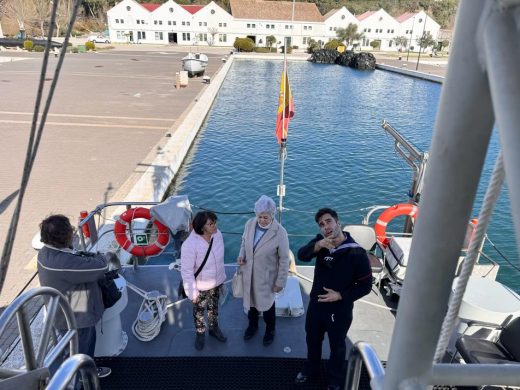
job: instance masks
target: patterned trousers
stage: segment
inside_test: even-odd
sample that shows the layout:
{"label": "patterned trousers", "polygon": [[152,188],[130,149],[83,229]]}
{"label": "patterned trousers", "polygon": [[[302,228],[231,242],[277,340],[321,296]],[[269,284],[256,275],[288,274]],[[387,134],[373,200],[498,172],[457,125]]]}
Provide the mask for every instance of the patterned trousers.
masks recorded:
{"label": "patterned trousers", "polygon": [[219,291],[220,285],[214,288],[206,291],[200,291],[195,304],[193,306],[193,315],[197,333],[205,333],[206,330],[204,314],[205,309],[207,308],[209,329],[218,327],[218,317],[219,295]]}

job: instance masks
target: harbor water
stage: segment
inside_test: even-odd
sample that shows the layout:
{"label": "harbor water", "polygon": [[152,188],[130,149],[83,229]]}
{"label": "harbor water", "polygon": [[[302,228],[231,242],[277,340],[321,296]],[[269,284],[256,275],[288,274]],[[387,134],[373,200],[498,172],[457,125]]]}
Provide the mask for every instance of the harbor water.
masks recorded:
{"label": "harbor water", "polygon": [[[321,65],[304,62],[290,62],[289,75],[295,106],[295,116],[289,125],[284,181],[286,185],[282,222],[289,234],[291,250],[295,251],[319,231],[313,219],[315,211],[323,206],[338,210],[342,224],[361,223],[367,207],[374,205],[388,205],[407,202],[413,172],[406,163],[394,150],[394,140],[379,126],[384,118],[421,151],[429,150],[441,88],[440,84],[383,71],[360,71],[336,65]],[[279,149],[274,133],[282,62],[238,60],[233,64],[202,129],[172,187],[172,194],[187,194],[196,211],[203,207],[219,213],[219,228],[224,234],[226,249],[226,262],[234,262],[237,258],[244,223],[251,217],[254,203],[262,193],[272,197],[278,202],[276,195],[280,166],[278,155]],[[519,266],[507,191],[504,187],[487,234],[510,263]],[[501,265],[498,280],[520,292],[520,273],[487,244],[486,251]],[[496,132],[491,142],[474,211],[476,218],[499,148]]]}

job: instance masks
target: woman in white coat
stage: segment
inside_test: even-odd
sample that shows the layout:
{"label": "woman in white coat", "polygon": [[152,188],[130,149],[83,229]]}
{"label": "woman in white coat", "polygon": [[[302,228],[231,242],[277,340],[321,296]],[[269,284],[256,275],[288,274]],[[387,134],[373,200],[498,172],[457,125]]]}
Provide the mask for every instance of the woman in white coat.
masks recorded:
{"label": "woman in white coat", "polygon": [[269,345],[273,342],[275,333],[275,294],[279,292],[285,287],[289,266],[289,245],[287,232],[274,218],[276,208],[275,203],[270,197],[262,195],[255,204],[256,217],[251,219],[246,223],[242,239],[241,247],[237,262],[241,267],[243,280],[243,304],[248,313],[249,324],[244,334],[244,340],[250,340],[258,330],[259,313],[262,311],[266,329],[263,339],[263,345]]}

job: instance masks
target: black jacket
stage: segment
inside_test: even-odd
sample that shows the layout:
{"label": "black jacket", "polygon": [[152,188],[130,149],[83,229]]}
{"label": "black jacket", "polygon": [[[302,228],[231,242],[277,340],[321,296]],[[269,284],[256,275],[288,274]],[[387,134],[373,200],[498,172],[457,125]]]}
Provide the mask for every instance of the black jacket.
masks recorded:
{"label": "black jacket", "polygon": [[372,285],[372,276],[369,261],[365,250],[358,245],[351,237],[349,233],[345,233],[345,241],[335,249],[331,250],[322,248],[318,252],[314,253],[314,247],[316,242],[324,238],[320,233],[305,246],[299,249],[298,254],[298,259],[302,261],[310,261],[315,257],[317,258],[315,266],[314,280],[310,296],[310,302],[317,302],[318,296],[327,292],[322,288],[325,287],[337,291],[341,294],[343,302],[352,304],[356,300],[370,293]]}

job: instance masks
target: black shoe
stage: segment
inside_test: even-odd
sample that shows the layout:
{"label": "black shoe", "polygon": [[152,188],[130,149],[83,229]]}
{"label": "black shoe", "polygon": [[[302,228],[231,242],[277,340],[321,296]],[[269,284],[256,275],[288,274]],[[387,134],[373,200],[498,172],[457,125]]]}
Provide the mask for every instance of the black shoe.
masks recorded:
{"label": "black shoe", "polygon": [[209,335],[215,338],[219,341],[221,342],[225,342],[227,341],[227,337],[223,334],[218,326],[214,328],[211,328],[209,331]]}
{"label": "black shoe", "polygon": [[244,334],[244,340],[248,340],[252,338],[257,332],[258,331],[258,327],[248,326]]}
{"label": "black shoe", "polygon": [[301,371],[296,375],[295,382],[297,384],[304,384],[309,382],[309,377],[305,372]]}
{"label": "black shoe", "polygon": [[97,373],[99,378],[104,378],[110,375],[111,373],[111,369],[107,367],[97,367]]}
{"label": "black shoe", "polygon": [[274,331],[266,331],[263,338],[263,345],[266,346],[267,346],[273,343],[274,339],[275,333]]}
{"label": "black shoe", "polygon": [[204,348],[205,340],[205,334],[203,333],[197,333],[196,336],[195,343],[195,347],[197,350],[201,350]]}

